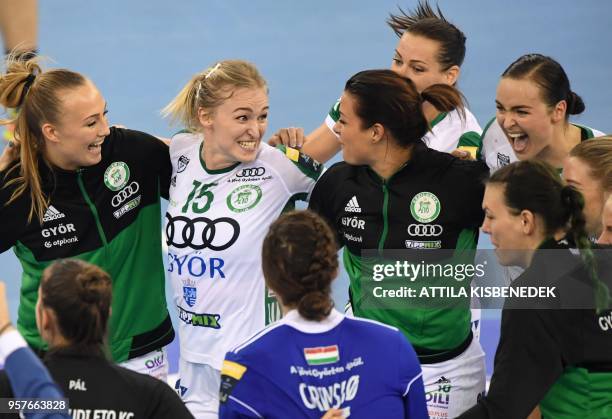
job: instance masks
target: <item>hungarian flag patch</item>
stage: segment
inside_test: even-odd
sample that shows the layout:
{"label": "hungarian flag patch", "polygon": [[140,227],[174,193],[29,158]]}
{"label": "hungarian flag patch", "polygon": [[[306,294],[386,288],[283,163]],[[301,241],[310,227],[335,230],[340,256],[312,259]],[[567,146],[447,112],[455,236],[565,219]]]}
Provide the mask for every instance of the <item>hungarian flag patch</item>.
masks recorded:
{"label": "hungarian flag patch", "polygon": [[314,366],[317,365],[329,364],[338,362],[340,358],[339,355],[339,349],[337,345],[332,345],[332,346],[309,348],[304,348],[304,355],[308,365]]}

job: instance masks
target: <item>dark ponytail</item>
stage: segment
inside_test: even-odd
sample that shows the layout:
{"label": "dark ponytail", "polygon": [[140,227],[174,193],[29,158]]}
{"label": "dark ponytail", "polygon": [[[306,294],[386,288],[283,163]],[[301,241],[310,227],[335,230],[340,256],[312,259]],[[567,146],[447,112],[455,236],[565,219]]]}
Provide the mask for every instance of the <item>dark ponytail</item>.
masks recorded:
{"label": "dark ponytail", "polygon": [[607,307],[610,300],[610,294],[606,285],[599,280],[596,263],[586,229],[586,220],[583,212],[584,206],[584,197],[573,187],[565,184],[552,166],[540,160],[526,160],[513,163],[498,170],[489,178],[488,183],[496,183],[504,185],[504,192],[505,204],[510,208],[512,213],[519,214],[523,210],[528,210],[534,214],[539,215],[545,224],[545,236],[552,239],[557,231],[564,230],[567,236],[578,249],[585,266],[593,282],[595,293],[595,305],[598,310]]}
{"label": "dark ponytail", "polygon": [[421,94],[422,99],[432,104],[439,112],[450,112],[458,108],[461,118],[465,119],[465,112],[464,107],[465,99],[461,92],[455,88],[451,86],[443,84],[435,84],[426,88]]}
{"label": "dark ponytail", "polygon": [[41,283],[42,302],[43,306],[52,309],[56,316],[58,329],[65,339],[69,341],[72,347],[88,352],[101,352],[105,346],[108,319],[110,314],[112,295],[112,288],[110,276],[97,266],[80,260],[67,259],[54,262],[44,271]]}
{"label": "dark ponytail", "polygon": [[562,201],[567,205],[570,220],[570,225],[568,230],[568,234],[571,238],[578,249],[589,274],[593,281],[593,285],[595,290],[595,306],[598,312],[608,307],[610,300],[610,293],[608,287],[598,278],[597,265],[586,228],[586,219],[583,212],[584,206],[584,199],[581,193],[577,191],[574,187],[565,185],[561,192]]}
{"label": "dark ponytail", "polygon": [[333,309],[333,301],[331,297],[331,282],[336,276],[338,267],[337,248],[334,236],[326,222],[314,213],[309,211],[293,211],[282,216],[272,224],[263,242],[262,255],[262,266],[267,286],[278,296],[284,305],[296,308],[303,318],[318,321],[324,319]]}
{"label": "dark ponytail", "polygon": [[585,111],[585,105],[581,97],[571,90],[568,77],[561,65],[553,58],[539,54],[527,54],[520,57],[515,61],[503,72],[502,77],[506,77],[519,80],[524,79],[530,79],[539,86],[541,93],[542,99],[547,106],[552,107],[556,106],[560,101],[566,101],[567,107],[565,118],[568,119],[569,115],[577,115]]}
{"label": "dark ponytail", "polygon": [[409,147],[421,141],[422,137],[428,132],[429,126],[422,109],[423,101],[428,101],[441,112],[449,112],[459,107],[463,113],[463,98],[460,92],[452,86],[438,84],[430,86],[420,94],[411,80],[401,76],[390,70],[366,70],[356,74],[349,79],[345,86],[345,91],[353,96],[356,102],[355,112],[361,121],[362,128],[367,128],[377,123],[383,125],[385,130],[389,131],[399,146],[404,147]]}
{"label": "dark ponytail", "polygon": [[585,105],[581,97],[571,90],[568,95],[567,102],[567,113],[571,115],[575,115],[580,114],[585,111]]}

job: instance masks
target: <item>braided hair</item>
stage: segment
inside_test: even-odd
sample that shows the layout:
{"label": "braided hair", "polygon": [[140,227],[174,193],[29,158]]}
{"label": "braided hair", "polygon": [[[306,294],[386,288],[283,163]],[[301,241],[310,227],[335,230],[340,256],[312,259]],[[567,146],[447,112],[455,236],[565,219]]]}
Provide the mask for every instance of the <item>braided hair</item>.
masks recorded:
{"label": "braided hair", "polygon": [[331,297],[331,284],[337,273],[338,266],[337,247],[334,236],[330,228],[324,220],[311,211],[293,211],[282,216],[272,224],[263,242],[262,257],[263,271],[267,286],[275,292],[285,306],[296,307],[300,315],[306,319],[318,321],[324,319],[333,309],[333,301]]}
{"label": "braided hair", "polygon": [[52,309],[56,316],[58,329],[65,339],[69,341],[72,347],[79,348],[86,352],[98,352],[103,351],[106,338],[107,326],[110,313],[112,294],[112,286],[110,276],[100,268],[84,261],[74,259],[58,260],[52,264],[44,271],[41,283],[41,302],[43,306]]}

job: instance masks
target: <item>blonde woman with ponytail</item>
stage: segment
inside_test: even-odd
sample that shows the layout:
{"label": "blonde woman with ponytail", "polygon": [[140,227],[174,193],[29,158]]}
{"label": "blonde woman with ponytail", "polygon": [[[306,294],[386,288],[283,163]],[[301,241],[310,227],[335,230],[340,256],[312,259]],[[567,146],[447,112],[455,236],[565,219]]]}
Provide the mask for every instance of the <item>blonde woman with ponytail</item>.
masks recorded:
{"label": "blonde woman with ponytail", "polygon": [[[18,110],[15,119],[0,122],[15,124],[15,136],[10,152],[18,159],[5,158],[0,174],[0,253],[12,247],[23,268],[18,327],[31,347],[42,353],[47,349],[36,328],[34,309],[42,270],[57,258],[75,257],[95,263],[111,274],[115,283],[115,295],[109,335],[110,353],[114,361],[124,363],[127,367],[163,378],[167,373],[167,364],[161,348],[172,341],[174,334],[165,301],[164,284],[165,278],[161,254],[160,215],[160,196],[167,197],[171,168],[167,146],[155,138],[141,132],[108,127],[106,101],[92,81],[80,74],[66,69],[43,70],[36,59],[25,61],[9,57],[5,73],[0,75],[0,105]],[[146,367],[146,362],[152,355],[164,360],[159,367],[151,370]]]}
{"label": "blonde woman with ponytail", "polygon": [[268,227],[286,208],[292,208],[296,199],[306,200],[322,169],[321,165],[294,149],[282,147],[274,148],[261,141],[267,126],[269,108],[266,82],[252,64],[238,60],[224,60],[216,63],[204,71],[194,76],[165,110],[165,114],[181,122],[188,130],[173,137],[170,146],[173,169],[165,231],[169,255],[169,266],[179,318],[180,353],[178,390],[187,406],[197,418],[218,417],[220,371],[225,352],[280,317],[280,309],[273,296],[265,287],[261,265],[261,246]]}

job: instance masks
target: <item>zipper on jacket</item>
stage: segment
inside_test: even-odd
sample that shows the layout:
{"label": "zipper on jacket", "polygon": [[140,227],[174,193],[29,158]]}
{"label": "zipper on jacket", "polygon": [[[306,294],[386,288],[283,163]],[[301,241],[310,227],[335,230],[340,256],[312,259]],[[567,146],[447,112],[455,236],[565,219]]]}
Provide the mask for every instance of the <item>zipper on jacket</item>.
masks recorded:
{"label": "zipper on jacket", "polygon": [[389,191],[387,186],[387,182],[383,179],[382,181],[383,199],[382,215],[383,217],[383,230],[379,242],[378,247],[379,255],[382,255],[384,248],[384,244],[386,240],[388,233],[388,211]]}
{"label": "zipper on jacket", "polygon": [[99,215],[97,209],[91,200],[86,190],[83,182],[82,175],[83,169],[79,169],[77,172],[77,182],[84,198],[90,209],[93,214],[94,218],[97,228],[98,232],[104,246],[104,247],[108,247],[108,243],[100,221]]}

